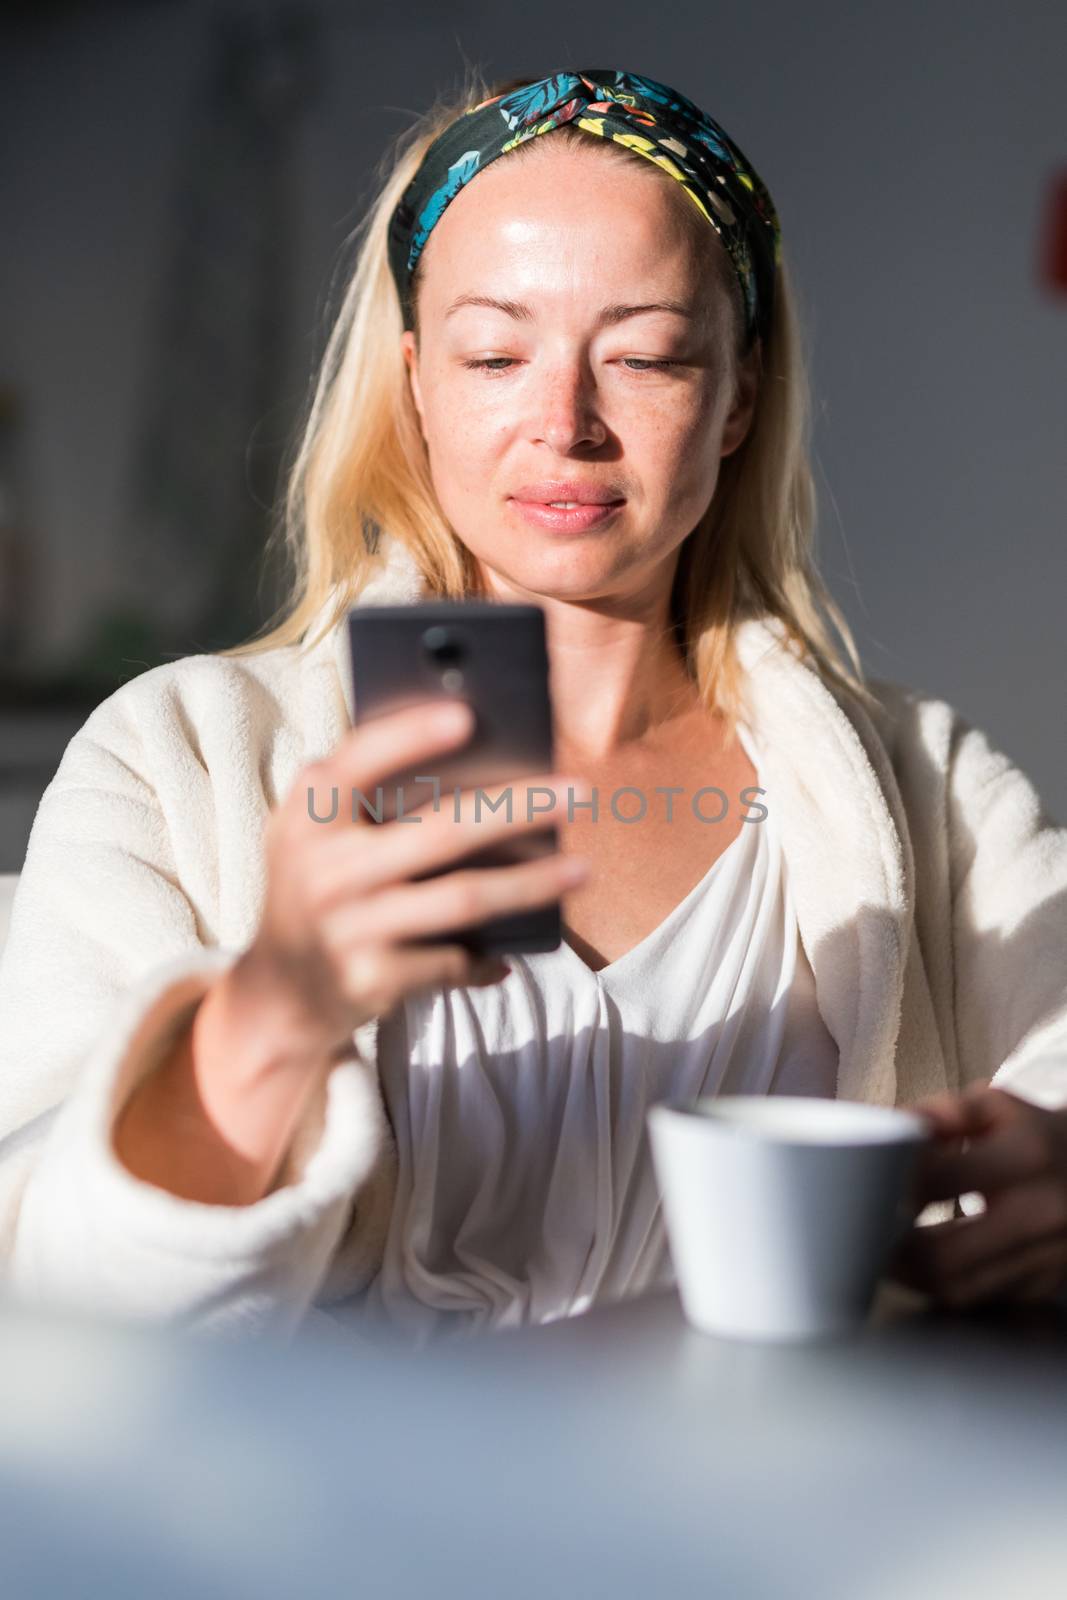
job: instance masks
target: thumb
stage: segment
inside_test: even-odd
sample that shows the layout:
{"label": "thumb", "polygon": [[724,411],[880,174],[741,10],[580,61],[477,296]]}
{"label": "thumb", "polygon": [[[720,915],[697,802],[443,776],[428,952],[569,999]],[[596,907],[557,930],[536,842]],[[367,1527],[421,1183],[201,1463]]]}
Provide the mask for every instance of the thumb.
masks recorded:
{"label": "thumb", "polygon": [[911,1109],[927,1118],[931,1124],[934,1135],[940,1139],[965,1136],[970,1120],[970,1108],[963,1103],[960,1097],[950,1092],[944,1092],[928,1096],[914,1104]]}
{"label": "thumb", "polygon": [[913,1105],[912,1109],[930,1119],[936,1137],[943,1139],[976,1136],[995,1119],[995,1107],[990,1103],[987,1092],[990,1079],[971,1082],[962,1092],[942,1091],[922,1098]]}

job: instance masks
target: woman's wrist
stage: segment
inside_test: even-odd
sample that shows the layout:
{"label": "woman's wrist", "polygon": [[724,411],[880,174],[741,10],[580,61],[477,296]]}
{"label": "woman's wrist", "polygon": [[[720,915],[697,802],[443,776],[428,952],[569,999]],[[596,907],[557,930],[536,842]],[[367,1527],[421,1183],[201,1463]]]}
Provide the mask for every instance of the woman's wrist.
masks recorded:
{"label": "woman's wrist", "polygon": [[265,1196],[313,1095],[331,1070],[330,1052],[310,1031],[296,1030],[280,1010],[275,1011],[242,982],[242,974],[232,967],[208,989],[192,1018],[161,1065],[138,1085],[115,1125],[114,1150],[133,1175],[185,1198],[211,1204],[248,1205]]}

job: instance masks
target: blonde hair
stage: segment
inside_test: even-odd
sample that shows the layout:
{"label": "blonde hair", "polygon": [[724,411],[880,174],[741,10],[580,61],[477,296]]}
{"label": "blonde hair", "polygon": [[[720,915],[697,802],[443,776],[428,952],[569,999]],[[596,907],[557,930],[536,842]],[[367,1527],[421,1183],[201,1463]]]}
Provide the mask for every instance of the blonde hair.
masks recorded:
{"label": "blonde hair", "polygon": [[[483,594],[475,559],[450,526],[437,501],[401,350],[402,312],[386,256],[390,215],[434,138],[468,107],[536,80],[512,79],[491,87],[476,72],[462,93],[439,102],[388,148],[376,171],[377,195],[354,232],[356,258],[317,373],[266,551],[282,542],[292,573],[287,599],[257,636],[216,655],[238,657],[300,642],[313,643],[337,623],[381,564],[380,528],[407,547],[432,598],[463,598]],[[750,429],[742,444],[721,461],[717,488],[703,517],[682,544],[671,599],[671,626],[705,706],[722,714],[729,741],[745,705],[743,676],[735,649],[735,630],[749,616],[780,619],[783,644],[838,689],[873,705],[851,630],[815,568],[815,487],[809,456],[810,390],[793,287],[783,253],[778,267],[773,328],[759,355],[761,379]],[[524,160],[551,138],[577,141],[666,185],[679,214],[700,227],[705,243],[711,231],[674,180],[617,143],[565,125],[497,159]],[[733,305],[735,373],[742,327],[739,295],[726,253],[716,242],[710,256]],[[316,639],[305,636],[333,595],[334,603]],[[846,653],[837,648],[819,608],[833,621]]]}

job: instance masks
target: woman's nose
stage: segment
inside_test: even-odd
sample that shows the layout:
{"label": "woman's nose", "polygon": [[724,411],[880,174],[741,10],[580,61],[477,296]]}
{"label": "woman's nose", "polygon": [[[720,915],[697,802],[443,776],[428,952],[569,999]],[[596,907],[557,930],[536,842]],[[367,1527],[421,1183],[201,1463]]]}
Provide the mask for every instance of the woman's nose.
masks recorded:
{"label": "woman's nose", "polygon": [[549,444],[558,451],[565,451],[580,443],[601,443],[606,436],[606,428],[599,411],[595,387],[588,369],[575,361],[556,366],[540,383],[535,383],[534,414],[535,437]]}

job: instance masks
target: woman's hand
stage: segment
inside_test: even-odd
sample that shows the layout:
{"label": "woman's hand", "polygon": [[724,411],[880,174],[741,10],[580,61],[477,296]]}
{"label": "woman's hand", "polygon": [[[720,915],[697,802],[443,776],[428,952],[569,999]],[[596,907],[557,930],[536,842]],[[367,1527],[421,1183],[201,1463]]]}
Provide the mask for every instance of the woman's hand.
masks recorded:
{"label": "woman's hand", "polygon": [[[579,779],[546,773],[514,785],[513,821],[504,810],[477,815],[474,789],[460,792],[458,821],[452,799],[435,811],[430,800],[400,820],[374,823],[359,804],[353,821],[353,790],[372,803],[376,790],[410,767],[432,772],[433,757],[466,744],[475,723],[469,707],[457,701],[445,707],[433,702],[384,715],[350,731],[330,756],[301,770],[286,801],[269,816],[265,835],[267,891],[260,929],[233,974],[237,988],[262,997],[282,1034],[300,1047],[300,1053],[329,1055],[344,1047],[356,1027],[428,985],[474,985],[499,981],[508,971],[499,960],[477,958],[460,943],[426,944],[427,935],[479,924],[498,915],[550,903],[584,877],[583,863],[559,852],[507,867],[460,867],[423,881],[414,881],[512,833],[544,830],[552,820],[546,812],[527,817],[526,787],[549,786],[555,795],[585,791]],[[462,717],[448,728],[447,713]]]}
{"label": "woman's hand", "polygon": [[[355,1028],[426,985],[483,985],[507,975],[503,963],[480,960],[459,943],[425,944],[427,934],[481,923],[494,915],[551,902],[580,879],[575,858],[557,852],[507,867],[461,867],[421,882],[416,877],[503,837],[505,829],[538,830],[551,824],[544,811],[528,820],[522,798],[529,783],[586,791],[581,783],[551,774],[513,786],[519,797],[514,822],[503,809],[483,819],[474,809],[475,790],[461,791],[458,804],[432,811],[432,801],[402,822],[375,824],[359,808],[352,822],[352,789],[367,797],[413,764],[417,769],[470,738],[472,713],[448,732],[432,704],[390,714],[350,732],[330,757],[303,769],[284,803],[271,813],[266,830],[267,889],[260,927],[251,946],[211,987],[167,1059],[138,1085],[115,1125],[114,1144],[119,1158],[133,1175],[184,1198],[210,1204],[251,1205],[266,1193],[307,1103],[346,1049]],[[339,790],[336,817],[328,817],[334,787]]]}
{"label": "woman's hand", "polygon": [[921,1151],[915,1181],[916,1216],[929,1202],[978,1191],[987,1203],[984,1213],[914,1228],[892,1257],[888,1275],[931,1296],[935,1302],[953,1310],[989,1301],[1031,1302],[1046,1299],[1067,1286],[1067,1110],[1048,1110],[1031,1104],[982,1080],[957,1095],[947,1092],[927,1097],[909,1107],[934,1121],[935,1142]]}

